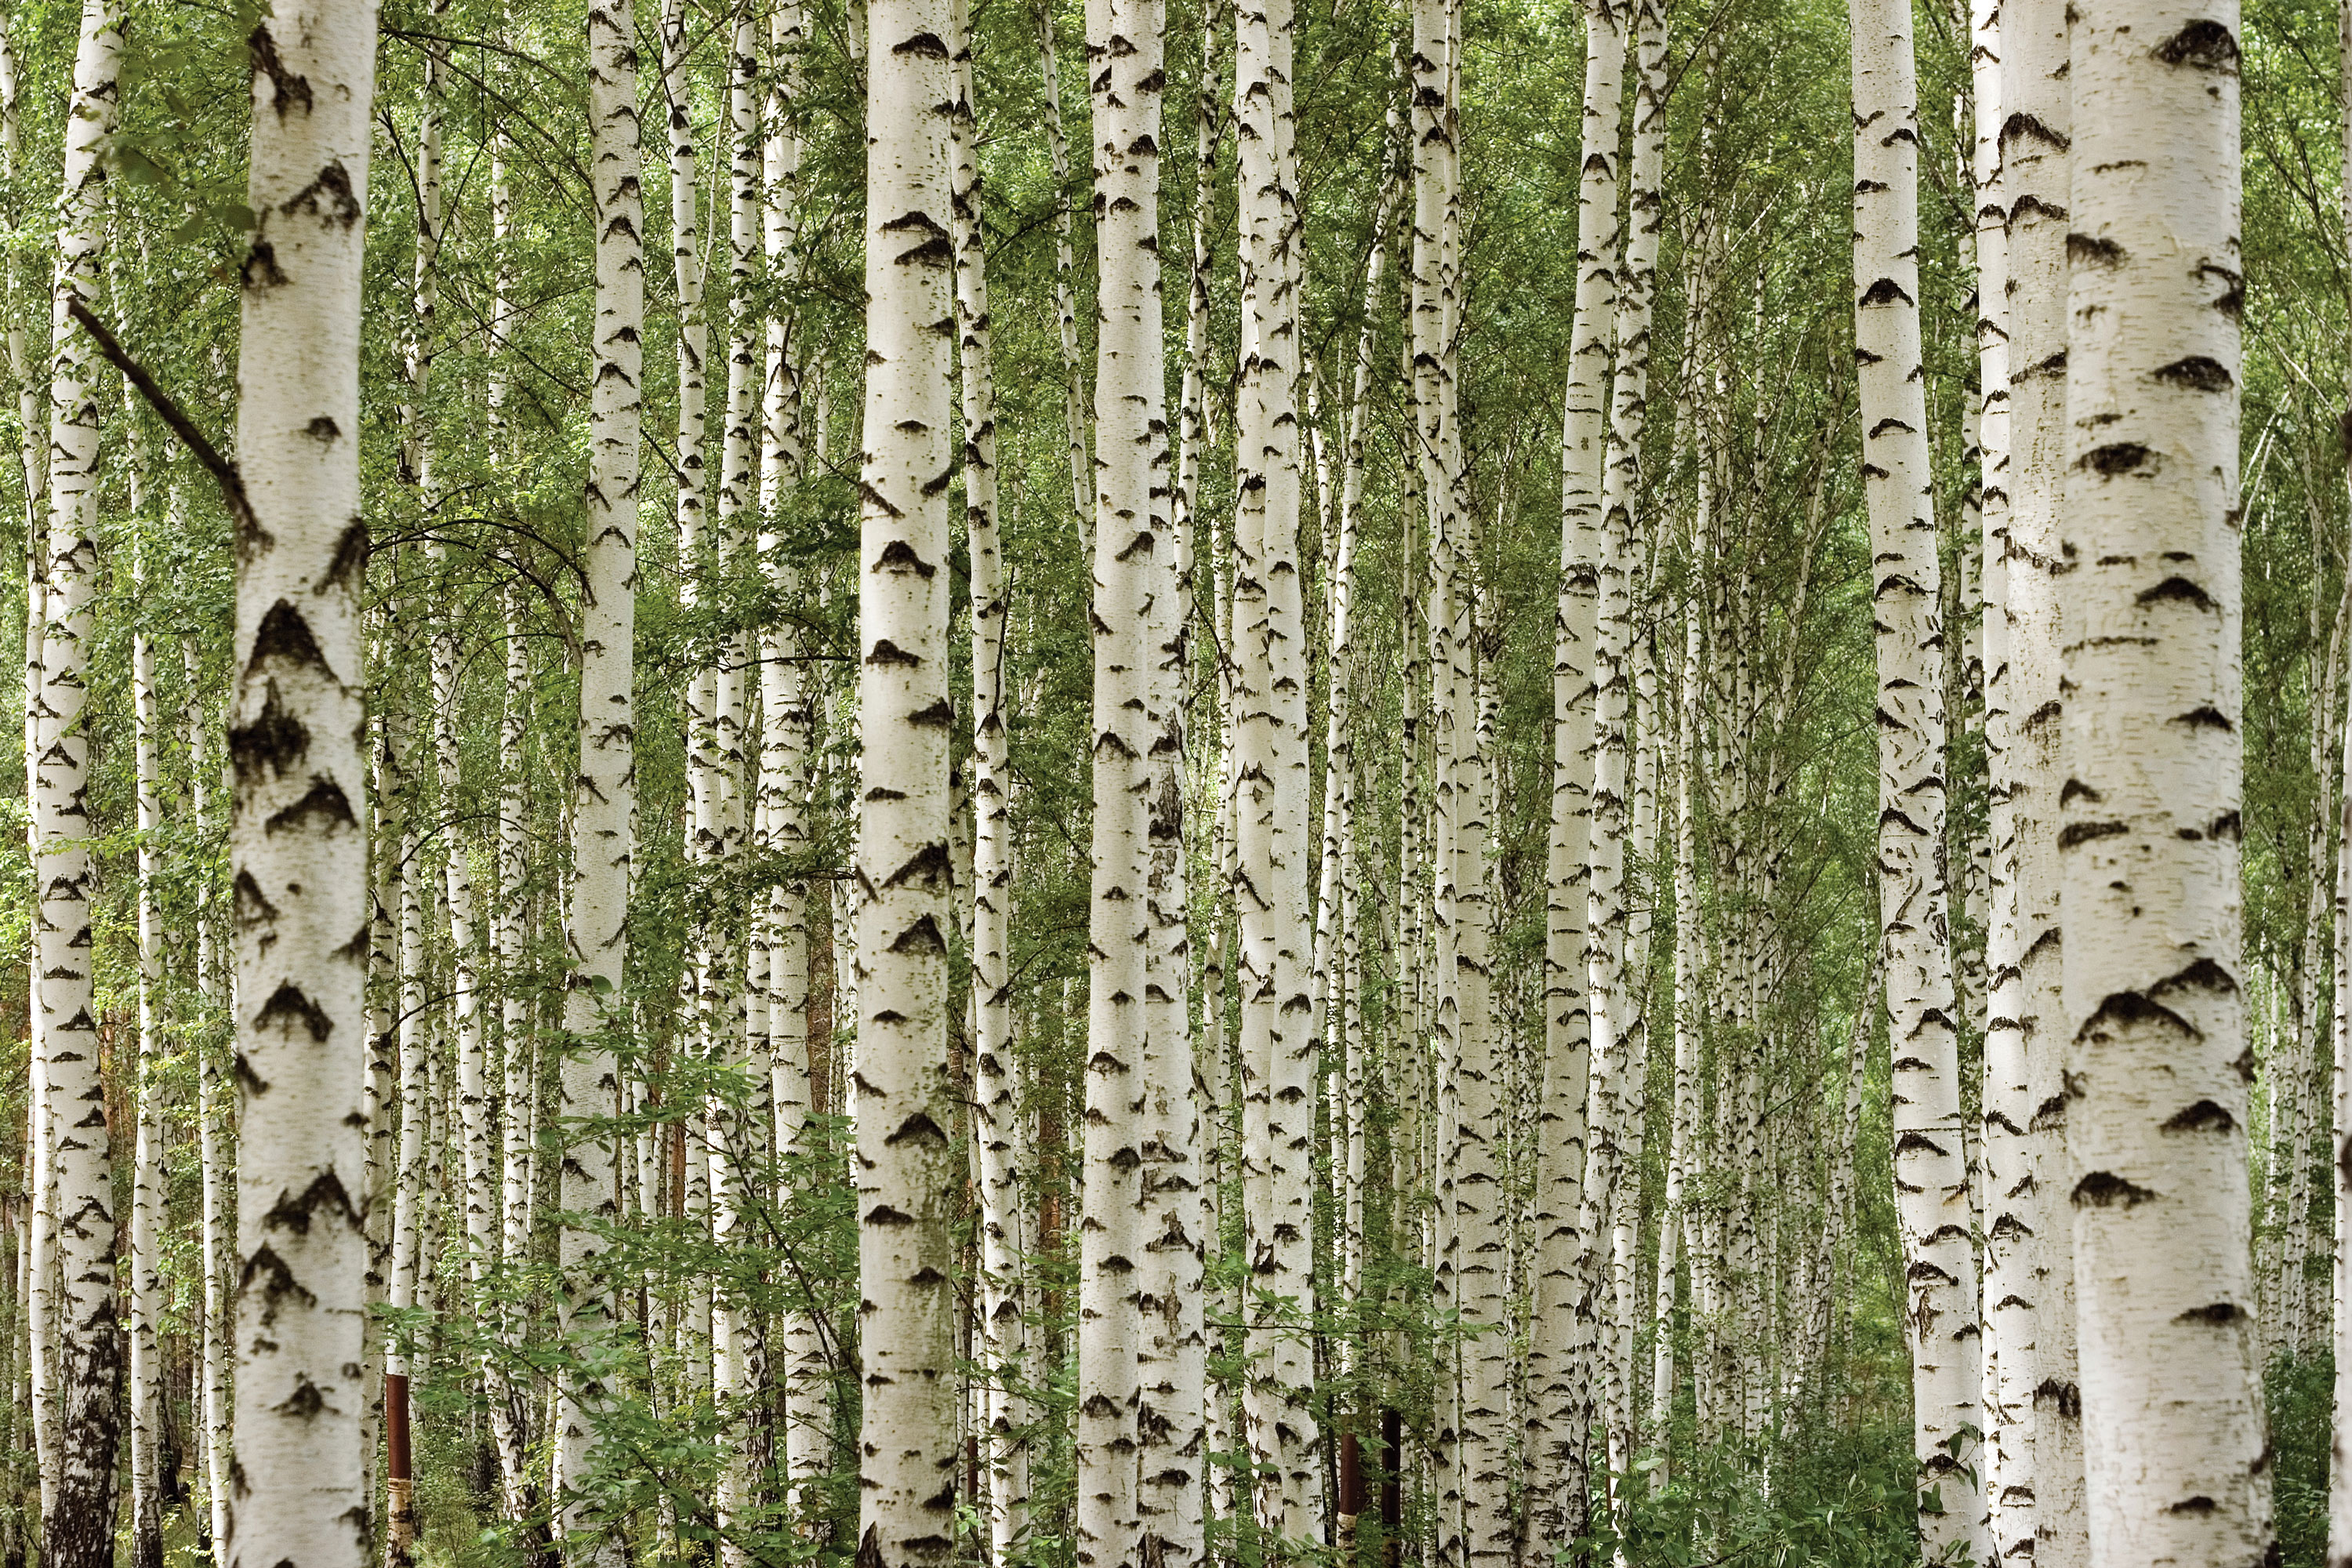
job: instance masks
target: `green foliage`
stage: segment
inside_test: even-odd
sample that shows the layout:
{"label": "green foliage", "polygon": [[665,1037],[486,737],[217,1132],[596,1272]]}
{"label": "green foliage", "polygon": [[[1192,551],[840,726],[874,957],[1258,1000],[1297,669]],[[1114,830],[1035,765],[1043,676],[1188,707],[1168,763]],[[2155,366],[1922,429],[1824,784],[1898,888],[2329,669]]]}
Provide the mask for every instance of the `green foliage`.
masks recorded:
{"label": "green foliage", "polygon": [[2327,1513],[2334,1384],[2334,1360],[2324,1349],[2305,1356],[2274,1357],[2264,1378],[2273,1467],[2273,1497],[2281,1568],[2321,1568],[2326,1561]]}

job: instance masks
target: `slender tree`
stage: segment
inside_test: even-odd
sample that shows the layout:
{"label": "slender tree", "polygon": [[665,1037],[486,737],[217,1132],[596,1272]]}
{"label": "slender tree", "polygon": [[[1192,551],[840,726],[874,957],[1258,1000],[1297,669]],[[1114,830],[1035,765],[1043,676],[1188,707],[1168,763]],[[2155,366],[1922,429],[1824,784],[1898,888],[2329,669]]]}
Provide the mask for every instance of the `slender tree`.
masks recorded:
{"label": "slender tree", "polygon": [[236,1472],[227,1561],[243,1568],[292,1563],[310,1568],[365,1563],[367,1455],[361,1443],[366,1128],[359,1106],[368,1037],[362,994],[369,926],[361,594],[368,539],[359,500],[361,283],[376,37],[374,6],[286,0],[252,35],[255,104],[239,360],[236,612],[228,752],[234,777],[229,845],[238,917],[236,1041],[241,1102],[237,1204]]}
{"label": "slender tree", "polygon": [[946,1041],[948,850],[947,524],[945,489],[953,413],[949,398],[951,242],[952,23],[947,0],[878,0],[871,6],[866,224],[866,364],[861,483],[858,718],[861,775],[855,901],[857,1032],[855,1167],[859,1220],[860,1335],[864,1375],[859,1556],[876,1568],[919,1568],[951,1556],[959,1453],[954,1365],[957,1317],[952,1232],[961,1160],[951,1141]]}
{"label": "slender tree", "polygon": [[96,531],[100,497],[99,371],[93,341],[72,316],[98,298],[104,254],[107,144],[119,122],[121,14],[109,0],[87,0],[82,7],[58,206],[48,414],[49,485],[32,797],[35,881],[35,1089],[40,1102],[37,1150],[48,1221],[48,1247],[37,1246],[37,1292],[48,1294],[54,1437],[45,1457],[43,1562],[75,1568],[111,1562],[115,1470],[123,1422],[116,1386],[121,1371],[112,1167],[91,965],[90,740],[86,716],[98,570]]}
{"label": "slender tree", "polygon": [[604,1123],[617,1109],[619,1068],[611,1036],[626,1019],[621,989],[629,941],[628,903],[635,836],[635,616],[644,280],[636,34],[631,0],[601,0],[588,14],[588,76],[595,285],[580,645],[579,757],[571,813],[571,885],[565,936],[572,970],[562,1021],[568,1037],[561,1062],[560,1109],[566,1129],[558,1190],[562,1328],[568,1353],[554,1420],[554,1502],[569,1560],[611,1568],[621,1550],[591,1488],[616,1340],[617,1304],[608,1260],[609,1227],[617,1216],[617,1136]]}
{"label": "slender tree", "polygon": [[1855,333],[1864,437],[1864,481],[1871,524],[1879,688],[1879,901],[1886,953],[1894,1094],[1895,1182],[1906,1264],[1906,1322],[1912,1355],[1924,1553],[1931,1563],[1961,1550],[1980,1522],[1974,1453],[1967,1445],[1979,1417],[1969,1184],[1965,1158],[1941,843],[1944,821],[1941,589],[1929,472],[1918,307],[1916,85],[1908,9],[1867,0],[1853,5]]}
{"label": "slender tree", "polygon": [[2093,0],[2074,18],[2072,184],[2066,385],[2069,431],[2062,588],[2065,780],[2059,845],[2065,945],[2066,1079],[2091,1561],[2256,1563],[2273,1551],[2249,1240],[2243,994],[2240,984],[2241,605],[2237,431],[2243,275],[2239,232],[2239,48],[2235,5],[2196,8]]}

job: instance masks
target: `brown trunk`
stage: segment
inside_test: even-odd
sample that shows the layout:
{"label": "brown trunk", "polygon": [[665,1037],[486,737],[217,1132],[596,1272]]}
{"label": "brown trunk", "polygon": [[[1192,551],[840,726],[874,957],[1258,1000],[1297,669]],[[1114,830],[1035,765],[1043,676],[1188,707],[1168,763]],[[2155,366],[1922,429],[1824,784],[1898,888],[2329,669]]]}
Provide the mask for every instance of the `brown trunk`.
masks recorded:
{"label": "brown trunk", "polygon": [[1364,1481],[1359,1436],[1350,1425],[1339,1436],[1337,1467],[1337,1552],[1343,1564],[1356,1562],[1358,1520],[1362,1510],[1364,1500]]}
{"label": "brown trunk", "polygon": [[406,1568],[413,1556],[415,1523],[413,1504],[413,1479],[408,1375],[388,1373],[383,1376],[386,1455],[386,1568]]}

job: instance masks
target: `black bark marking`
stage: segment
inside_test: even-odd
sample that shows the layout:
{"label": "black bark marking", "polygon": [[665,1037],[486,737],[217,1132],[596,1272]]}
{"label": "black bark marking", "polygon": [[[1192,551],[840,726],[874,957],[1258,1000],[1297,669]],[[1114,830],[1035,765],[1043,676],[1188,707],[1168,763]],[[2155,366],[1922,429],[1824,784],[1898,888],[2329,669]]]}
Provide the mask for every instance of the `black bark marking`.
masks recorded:
{"label": "black bark marking", "polygon": [[2100,1041],[2109,1037],[2109,1027],[2126,1028],[2142,1025],[2165,1025],[2189,1038],[2200,1037],[2200,1033],[2189,1022],[2147,994],[2126,991],[2110,994],[2076,1033],[2077,1041]]}
{"label": "black bark marking", "polygon": [[2200,1100],[2166,1121],[2160,1130],[2167,1131],[2230,1131],[2237,1125],[2234,1119],[2227,1110],[2210,1100]]}
{"label": "black bark marking", "polygon": [[888,946],[891,952],[928,952],[945,953],[947,944],[933,916],[927,912],[900,932]]}
{"label": "black bark marking", "polygon": [[2003,123],[1999,133],[1999,143],[2005,155],[2012,141],[2028,138],[2040,142],[2053,150],[2063,152],[2070,149],[2071,140],[2067,135],[2054,131],[2032,115],[2020,111],[2011,113]]}
{"label": "black bark marking", "polygon": [[2227,392],[2234,386],[2234,381],[2230,372],[2216,360],[2206,356],[2190,356],[2163,366],[2151,374],[2160,382],[2191,390],[2209,392]]}
{"label": "black bark marking", "polygon": [[918,668],[922,662],[919,657],[904,651],[888,638],[877,638],[864,661],[870,666],[885,666],[897,665]]}
{"label": "black bark marking", "polygon": [[2127,833],[2129,829],[2126,824],[2115,822],[2069,824],[2063,827],[2058,838],[2058,847],[2062,850],[2072,848],[2084,843]]}
{"label": "black bark marking", "polygon": [[893,47],[893,56],[913,56],[945,60],[950,57],[944,43],[935,34],[925,32],[913,36]]}
{"label": "black bark marking", "polygon": [[313,1214],[323,1206],[338,1213],[354,1227],[362,1223],[362,1217],[333,1170],[321,1171],[299,1195],[282,1194],[262,1222],[267,1226],[308,1236]]}
{"label": "black bark marking", "polygon": [[2225,1326],[2242,1317],[2241,1310],[2234,1303],[2219,1302],[2187,1310],[2178,1315],[2174,1321],[2182,1323],[2200,1322],[2217,1327]]}
{"label": "black bark marking", "polygon": [[265,659],[282,658],[299,668],[315,668],[331,677],[331,672],[303,615],[282,597],[266,613],[257,629],[247,667],[247,675],[258,673]]}
{"label": "black bark marking", "polygon": [[362,205],[355,196],[350,175],[339,160],[329,162],[309,184],[280,205],[279,212],[289,218],[303,211],[348,231],[364,216]]}
{"label": "black bark marking", "polygon": [[928,886],[952,886],[952,865],[947,847],[943,842],[934,841],[926,844],[892,873],[880,886],[886,889],[914,882]]}
{"label": "black bark marking", "polygon": [[2161,468],[2160,458],[2147,447],[2136,443],[2113,443],[2092,449],[2078,460],[2078,466],[2109,478],[2126,474],[2142,472],[2151,477]]}
{"label": "black bark marking", "polygon": [[2241,49],[2231,31],[2221,23],[2209,18],[2188,23],[2180,31],[2151,50],[2153,58],[2168,65],[2234,72],[2241,59]]}
{"label": "black bark marking", "polygon": [[2053,1379],[2045,1379],[2034,1389],[2033,1401],[2037,1407],[2046,1401],[2054,1405],[2059,1415],[2067,1419],[2080,1419],[2081,1399],[2078,1384]]}
{"label": "black bark marking", "polygon": [[241,1269],[240,1291],[258,1292],[263,1303],[261,1321],[266,1325],[273,1322],[278,1303],[290,1299],[305,1308],[316,1305],[316,1297],[300,1285],[284,1261],[266,1243],[248,1257]]}
{"label": "black bark marking", "polygon": [[880,552],[871,571],[877,572],[887,569],[912,571],[927,581],[934,576],[937,569],[934,564],[922,560],[908,542],[903,539],[893,539]]}
{"label": "black bark marking", "polygon": [[2083,1177],[2074,1189],[2071,1198],[2074,1207],[2112,1207],[2119,1205],[2127,1210],[2142,1202],[2156,1198],[2159,1194],[2110,1173],[2095,1172]]}
{"label": "black bark marking", "polygon": [[2176,574],[2140,593],[2135,599],[2136,605],[2144,606],[2165,600],[2182,600],[2201,610],[2217,610],[2220,606],[2202,587],[2184,577]]}
{"label": "black bark marking", "polygon": [[270,816],[265,822],[265,833],[273,836],[285,829],[329,828],[339,823],[357,828],[358,823],[343,790],[331,779],[315,778],[311,787],[299,801]]}
{"label": "black bark marking", "polygon": [[2182,724],[2193,729],[2201,728],[2216,729],[2226,733],[2234,732],[2235,725],[2216,708],[2207,705],[2173,718],[2168,722]]}
{"label": "black bark marking", "polygon": [[280,60],[272,37],[266,23],[256,27],[247,38],[252,71],[267,77],[272,84],[272,105],[281,121],[298,105],[306,114],[313,108],[312,91],[306,77],[289,71]]}
{"label": "black bark marking", "polygon": [[910,1139],[925,1139],[943,1144],[947,1142],[946,1136],[933,1119],[924,1112],[919,1110],[907,1118],[898,1129],[885,1138],[885,1145],[893,1146]]}
{"label": "black bark marking", "polygon": [[2109,268],[2119,267],[2128,257],[2119,243],[2106,237],[2070,232],[2066,237],[2066,250],[2070,263],[2082,266]]}
{"label": "black bark marking", "polygon": [[265,767],[272,778],[282,778],[307,756],[309,731],[284,705],[274,679],[268,684],[263,708],[252,724],[230,729],[227,737],[228,748],[238,781],[247,785],[262,784]]}
{"label": "black bark marking", "polygon": [[1858,308],[1872,308],[1895,304],[1913,305],[1916,302],[1891,279],[1882,277],[1872,283],[1857,300]]}
{"label": "black bark marking", "polygon": [[884,1203],[877,1205],[866,1213],[863,1217],[866,1224],[888,1226],[909,1225],[915,1223],[913,1217]]}
{"label": "black bark marking", "polygon": [[355,591],[361,585],[371,547],[369,530],[364,521],[354,521],[339,539],[335,553],[328,568],[314,586],[314,593],[324,593],[331,589]]}
{"label": "black bark marking", "polygon": [[332,1020],[320,1006],[290,982],[279,987],[255,1016],[254,1025],[257,1031],[285,1021],[297,1022],[307,1028],[315,1043],[324,1043],[333,1029]]}

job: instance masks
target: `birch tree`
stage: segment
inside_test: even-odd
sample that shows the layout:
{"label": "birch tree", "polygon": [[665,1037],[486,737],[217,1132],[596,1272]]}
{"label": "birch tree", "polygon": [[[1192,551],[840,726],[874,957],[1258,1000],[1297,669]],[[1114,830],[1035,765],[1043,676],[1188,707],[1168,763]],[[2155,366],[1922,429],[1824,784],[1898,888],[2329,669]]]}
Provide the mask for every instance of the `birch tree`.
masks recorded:
{"label": "birch tree", "polygon": [[945,0],[878,0],[871,6],[866,230],[866,365],[861,472],[858,718],[861,774],[871,785],[860,798],[855,889],[858,1016],[856,1173],[859,1215],[860,1331],[864,1382],[859,1554],[882,1568],[944,1563],[953,1551],[958,1444],[953,1363],[957,1314],[950,1227],[959,1161],[950,1136],[945,1028],[949,865],[946,735],[953,714],[947,690],[946,477],[950,460],[950,186],[953,26]]}
{"label": "birch tree", "polygon": [[1242,277],[1241,378],[1234,401],[1238,503],[1233,534],[1234,816],[1244,1132],[1243,1153],[1248,1265],[1255,1289],[1286,1306],[1252,1324],[1244,1404],[1249,1449],[1263,1471],[1255,1505],[1257,1525],[1279,1540],[1306,1540],[1320,1512],[1312,1359],[1305,1331],[1314,1310],[1310,1186],[1315,1049],[1306,874],[1305,627],[1297,542],[1299,495],[1297,174],[1292,78],[1294,15],[1286,0],[1241,0],[1236,8],[1234,100]]}
{"label": "birch tree", "polygon": [[1924,1552],[1931,1563],[1963,1548],[1980,1520],[1973,1453],[1966,1447],[1979,1415],[1975,1285],[1944,879],[1939,850],[1944,830],[1941,584],[1932,505],[1918,319],[1916,88],[1908,10],[1859,0],[1852,9],[1855,182],[1854,271],[1856,349],[1864,436],[1864,479],[1871,525],[1879,689],[1879,903],[1885,938],[1895,1108],[1895,1184],[1907,1266],[1906,1327],[1911,1348]]}
{"label": "birch tree", "polygon": [[360,1565],[367,1558],[366,1453],[360,1443],[366,1136],[359,1104],[368,1035],[362,1000],[368,924],[360,595],[368,540],[359,504],[361,287],[376,37],[374,7],[288,0],[253,34],[253,138],[239,356],[238,476],[230,494],[239,552],[228,754],[234,771],[230,841],[238,926],[236,1043],[241,1087],[236,1322],[236,1486],[226,1561],[236,1564]]}
{"label": "birch tree", "polygon": [[116,1384],[121,1372],[113,1178],[92,970],[89,698],[100,483],[99,375],[93,341],[73,316],[98,297],[106,239],[106,150],[119,121],[121,16],[108,0],[85,0],[75,60],[58,221],[48,415],[48,480],[38,694],[33,702],[31,798],[35,878],[34,1091],[39,1098],[36,1140],[48,1245],[36,1237],[37,1293],[48,1296],[47,1325],[35,1329],[51,1364],[37,1380],[54,1392],[53,1434],[44,1456],[43,1562],[76,1568],[111,1562],[115,1470],[123,1426]]}
{"label": "birch tree", "polygon": [[1588,3],[1574,322],[1563,411],[1560,573],[1554,618],[1551,681],[1552,748],[1544,968],[1547,1068],[1536,1222],[1538,1234],[1529,1377],[1538,1436],[1530,1447],[1531,1529],[1540,1540],[1563,1543],[1584,1532],[1587,1337],[1580,1313],[1585,1285],[1585,1195],[1591,1030],[1586,950],[1591,821],[1593,649],[1597,628],[1600,505],[1621,239],[1617,209],[1624,54],[1622,14],[1607,0]]}
{"label": "birch tree", "polygon": [[2065,783],[2060,835],[2069,1130],[2091,1561],[2178,1559],[2255,1563],[2273,1549],[2249,1247],[2240,913],[2241,710],[2237,399],[2244,281],[2239,237],[2239,49],[2235,7],[2199,10],[2096,0],[2074,21],[2072,185],[2066,388],[2070,429],[2063,543],[2074,567],[2063,581]]}
{"label": "birch tree", "polygon": [[597,1420],[607,1398],[617,1309],[607,1265],[607,1228],[617,1215],[617,1139],[602,1122],[616,1110],[618,1068],[608,1033],[625,1019],[620,991],[630,940],[628,907],[635,835],[635,616],[644,279],[636,35],[631,0],[605,0],[588,14],[588,61],[595,279],[580,665],[579,757],[572,809],[571,885],[565,936],[572,970],[562,1021],[568,1036],[560,1071],[560,1106],[567,1124],[557,1203],[568,1217],[560,1237],[562,1323],[568,1355],[555,1415],[554,1502],[570,1561],[611,1565],[620,1552],[588,1489],[599,1447]]}

